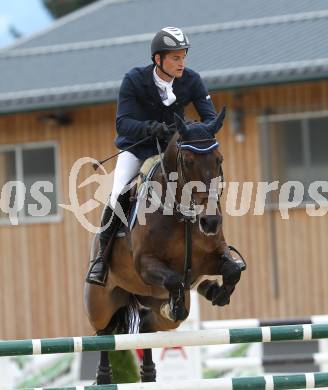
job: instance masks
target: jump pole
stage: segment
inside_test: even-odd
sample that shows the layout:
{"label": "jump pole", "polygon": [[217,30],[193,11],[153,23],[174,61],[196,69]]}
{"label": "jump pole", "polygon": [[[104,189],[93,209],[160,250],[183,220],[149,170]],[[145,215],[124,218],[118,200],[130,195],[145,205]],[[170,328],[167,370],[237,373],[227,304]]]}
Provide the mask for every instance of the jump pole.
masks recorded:
{"label": "jump pole", "polygon": [[231,378],[208,379],[162,383],[160,382],[156,383],[152,382],[148,383],[141,383],[109,385],[87,386],[65,387],[66,388],[28,389],[31,390],[173,390],[260,390],[275,390],[298,389],[305,389],[322,388],[328,386],[328,373],[310,373],[308,374],[280,375],[274,376],[270,375],[255,377]]}
{"label": "jump pole", "polygon": [[328,324],[307,324],[303,325],[294,325],[237,329],[216,329],[195,331],[173,332],[162,332],[143,334],[133,334],[106,336],[92,336],[49,339],[18,340],[12,341],[0,341],[0,356],[11,356],[77,352],[90,351],[123,350],[167,347],[186,346],[195,346],[260,342],[284,341],[299,340],[312,340],[328,338]]}

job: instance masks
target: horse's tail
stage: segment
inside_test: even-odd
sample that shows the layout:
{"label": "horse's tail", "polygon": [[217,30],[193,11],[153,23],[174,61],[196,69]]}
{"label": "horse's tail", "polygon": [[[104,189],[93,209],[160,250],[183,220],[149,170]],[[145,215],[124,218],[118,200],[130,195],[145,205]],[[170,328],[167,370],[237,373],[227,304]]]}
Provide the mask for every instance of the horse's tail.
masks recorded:
{"label": "horse's tail", "polygon": [[130,294],[129,299],[128,305],[125,306],[118,309],[112,318],[107,327],[108,334],[114,334],[112,333],[120,334],[137,333],[139,329],[140,317],[139,313],[140,307],[138,300],[134,294]]}

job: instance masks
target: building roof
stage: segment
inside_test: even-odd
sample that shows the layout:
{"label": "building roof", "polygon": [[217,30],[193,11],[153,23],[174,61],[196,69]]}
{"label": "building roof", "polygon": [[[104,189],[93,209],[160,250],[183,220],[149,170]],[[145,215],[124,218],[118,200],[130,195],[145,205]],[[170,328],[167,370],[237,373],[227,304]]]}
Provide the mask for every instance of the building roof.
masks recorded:
{"label": "building roof", "polygon": [[150,62],[149,55],[150,42],[158,28],[164,25],[176,25],[183,28],[189,37],[192,47],[188,55],[187,65],[200,72],[210,90],[216,90],[295,81],[320,79],[328,77],[328,10],[328,2],[324,0],[248,0],[206,0],[206,8],[203,2],[192,0],[102,0],[82,9],[55,22],[52,27],[27,39],[22,39],[12,46],[0,52],[0,113],[53,107],[115,101],[123,74],[132,67],[146,65]]}

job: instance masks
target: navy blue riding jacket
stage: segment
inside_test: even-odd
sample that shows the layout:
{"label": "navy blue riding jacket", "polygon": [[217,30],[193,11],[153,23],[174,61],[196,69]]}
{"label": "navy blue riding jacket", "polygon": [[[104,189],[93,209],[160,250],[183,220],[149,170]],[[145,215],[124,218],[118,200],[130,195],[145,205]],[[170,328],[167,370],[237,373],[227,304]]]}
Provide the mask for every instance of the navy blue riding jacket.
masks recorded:
{"label": "navy blue riding jacket", "polygon": [[[202,122],[208,122],[212,120],[216,117],[216,112],[207,90],[199,74],[189,68],[185,68],[181,78],[175,78],[173,84],[173,91],[176,96],[176,101],[170,106],[165,106],[162,102],[158,89],[153,78],[153,71],[154,65],[150,65],[146,67],[138,67],[131,70],[125,75],[120,88],[116,119],[116,128],[118,134],[115,141],[116,146],[120,149],[124,149],[145,137],[146,129],[150,121],[155,120],[160,122],[164,122],[168,125],[174,123],[174,113],[178,114],[184,119],[184,108],[192,101],[200,117]],[[158,154],[155,141],[149,140],[129,150],[138,158],[144,160],[153,155]],[[167,140],[160,143],[163,151],[164,151],[167,145]]]}

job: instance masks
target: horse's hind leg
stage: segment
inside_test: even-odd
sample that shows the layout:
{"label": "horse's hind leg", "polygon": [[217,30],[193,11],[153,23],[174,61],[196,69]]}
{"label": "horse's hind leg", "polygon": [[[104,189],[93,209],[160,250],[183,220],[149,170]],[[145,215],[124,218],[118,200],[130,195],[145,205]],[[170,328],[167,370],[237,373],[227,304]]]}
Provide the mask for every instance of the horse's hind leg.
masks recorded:
{"label": "horse's hind leg", "polygon": [[[143,382],[156,382],[156,368],[155,364],[152,359],[152,349],[144,349],[143,358],[140,373],[142,383]],[[140,313],[140,333],[150,332],[149,323],[149,317],[152,311],[148,310],[141,310]]]}
{"label": "horse's hind leg", "polygon": [[[178,327],[181,321],[173,321],[163,317],[160,313],[164,301],[148,297],[143,297],[143,300],[150,304],[151,310],[142,310],[140,313],[140,333],[144,333],[174,329],[174,328]],[[142,382],[156,382],[156,366],[152,358],[152,349],[144,349],[144,351],[140,374]],[[189,296],[187,293],[187,306],[189,310],[190,301]]]}
{"label": "horse's hind leg", "polygon": [[[109,357],[109,351],[101,351],[100,354],[100,359],[97,370],[96,379],[96,383],[97,385],[108,384],[112,384],[112,369]],[[113,333],[115,326],[115,325],[110,322],[106,328],[102,330],[97,332],[97,336],[108,335]]]}
{"label": "horse's hind leg", "polygon": [[112,382],[112,369],[109,358],[109,352],[107,351],[101,351],[100,354],[100,359],[97,370],[96,379],[96,384],[98,385],[107,384],[111,384]]}
{"label": "horse's hind leg", "polygon": [[[162,306],[168,301],[166,300],[162,300],[149,297],[139,297],[138,300],[143,304],[152,309],[144,310],[144,309],[140,311],[140,333],[154,332],[174,329],[178,327],[182,321],[173,321],[162,316],[161,311]],[[142,382],[152,382],[156,381],[156,366],[152,359],[152,349],[145,349],[140,373]],[[190,307],[190,293],[188,290],[185,294],[186,311],[189,311]]]}
{"label": "horse's hind leg", "polygon": [[156,380],[156,371],[155,364],[152,359],[152,349],[145,349],[144,348],[143,359],[140,372],[141,380],[143,382],[155,382]]}
{"label": "horse's hind leg", "polygon": [[[115,327],[116,322],[114,321],[115,313],[120,310],[120,308],[128,304],[129,300],[129,293],[117,287],[112,290],[108,288],[99,286],[93,284],[85,283],[85,306],[91,324],[97,332],[97,335],[102,335],[111,334]],[[97,372],[97,384],[112,384],[112,376],[110,363],[108,355],[108,351],[100,351],[100,360]]]}

